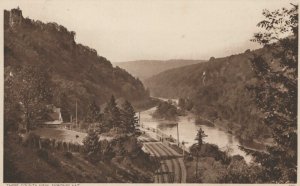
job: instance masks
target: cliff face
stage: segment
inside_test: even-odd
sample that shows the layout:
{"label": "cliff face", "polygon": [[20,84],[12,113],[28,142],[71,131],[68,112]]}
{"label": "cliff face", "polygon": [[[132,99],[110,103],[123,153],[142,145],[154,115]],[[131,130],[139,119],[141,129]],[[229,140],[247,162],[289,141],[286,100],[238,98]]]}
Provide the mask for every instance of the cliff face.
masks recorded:
{"label": "cliff face", "polygon": [[4,62],[5,70],[14,71],[15,68],[27,65],[42,65],[46,68],[50,69],[52,80],[57,87],[59,94],[66,94],[66,101],[71,104],[70,108],[74,106],[75,99],[79,100],[79,106],[83,113],[85,105],[91,100],[95,99],[98,104],[102,104],[113,94],[118,98],[124,98],[133,101],[139,101],[147,98],[148,96],[142,83],[124,70],[119,68],[113,68],[112,64],[105,58],[97,54],[97,51],[88,47],[75,42],[75,32],[69,31],[64,27],[55,23],[49,23],[45,24],[40,21],[35,21],[28,18],[24,18],[20,9],[13,9],[10,11],[4,11]]}

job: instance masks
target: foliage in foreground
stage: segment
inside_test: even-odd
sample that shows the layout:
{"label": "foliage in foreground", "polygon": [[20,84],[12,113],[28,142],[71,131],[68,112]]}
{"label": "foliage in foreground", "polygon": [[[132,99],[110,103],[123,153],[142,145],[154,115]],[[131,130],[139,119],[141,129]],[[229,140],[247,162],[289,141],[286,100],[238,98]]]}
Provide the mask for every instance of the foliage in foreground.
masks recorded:
{"label": "foliage in foreground", "polygon": [[17,124],[22,122],[22,119],[24,124],[24,128],[28,131],[32,129],[40,122],[45,121],[45,116],[49,111],[47,105],[51,103],[52,99],[52,85],[50,81],[48,72],[46,68],[42,66],[34,66],[30,65],[19,68],[14,71],[6,71],[5,84],[5,100],[4,98],[5,111],[4,115],[5,121],[5,126],[12,125],[16,125],[15,129],[19,128]]}
{"label": "foliage in foreground", "polygon": [[257,25],[262,28],[267,32],[256,33],[253,40],[263,45],[267,48],[275,47],[277,49],[273,53],[274,58],[270,60],[257,55],[252,59],[252,63],[255,73],[260,81],[257,85],[250,87],[251,90],[255,92],[257,104],[264,114],[264,121],[272,130],[272,135],[275,142],[275,146],[269,146],[266,153],[257,152],[249,149],[244,149],[247,153],[252,154],[255,158],[256,162],[260,163],[263,169],[263,182],[290,183],[297,183],[297,105],[298,51],[298,5],[292,5],[291,9],[284,8],[271,12],[264,9],[263,14],[266,18]]}

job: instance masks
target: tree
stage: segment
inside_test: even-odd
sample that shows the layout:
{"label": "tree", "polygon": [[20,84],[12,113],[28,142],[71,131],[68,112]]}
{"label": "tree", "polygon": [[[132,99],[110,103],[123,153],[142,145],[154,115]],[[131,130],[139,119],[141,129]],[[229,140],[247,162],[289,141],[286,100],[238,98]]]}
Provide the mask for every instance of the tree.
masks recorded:
{"label": "tree", "polygon": [[110,100],[107,104],[107,105],[104,110],[104,121],[103,121],[105,126],[109,128],[120,127],[121,123],[120,115],[120,111],[116,104],[114,96],[112,95]]}
{"label": "tree", "polygon": [[96,104],[97,103],[93,100],[88,106],[87,112],[85,120],[86,120],[86,122],[92,123],[96,122],[100,122],[101,118],[100,107]]}
{"label": "tree", "polygon": [[72,108],[70,104],[69,94],[63,91],[61,87],[57,85],[53,89],[53,98],[52,100],[53,104],[61,109],[61,114],[64,122],[70,122],[71,120],[71,113],[70,109]]}
{"label": "tree", "polygon": [[233,122],[228,122],[227,125],[227,130],[231,132],[232,131],[234,127]]}
{"label": "tree", "polygon": [[138,122],[138,117],[137,117],[135,112],[134,109],[130,103],[126,100],[122,106],[122,112],[121,119],[124,127],[130,132],[134,132],[136,126]]}
{"label": "tree", "polygon": [[186,102],[185,104],[185,99],[183,98],[179,98],[178,102],[178,106],[183,110],[187,109],[186,108],[185,106]]}
{"label": "tree", "polygon": [[100,158],[100,150],[101,150],[100,146],[99,137],[97,133],[95,131],[91,130],[90,130],[87,136],[84,138],[83,143],[84,147],[84,151],[88,154],[88,157],[90,161],[95,162],[99,160]]}
{"label": "tree", "polygon": [[174,106],[169,100],[168,102],[164,101],[162,102],[160,102],[156,110],[153,115],[154,118],[157,118],[171,120],[176,120],[178,116],[178,112],[176,106]]}
{"label": "tree", "polygon": [[264,121],[271,129],[275,145],[267,147],[267,153],[257,152],[249,149],[243,148],[246,152],[252,154],[257,162],[262,164],[265,182],[290,183],[288,182],[296,183],[297,179],[297,96],[298,52],[298,5],[292,5],[291,9],[284,8],[271,12],[264,9],[263,14],[266,18],[257,25],[266,31],[265,32],[255,33],[253,40],[261,44],[272,53],[273,59],[262,56],[256,56],[251,60],[253,68],[259,82],[257,85],[248,88],[255,92],[257,104],[264,115]]}
{"label": "tree", "polygon": [[52,96],[51,92],[52,92],[50,79],[48,73],[46,69],[40,66],[33,66],[29,65],[17,70],[14,74],[15,74],[12,79],[12,91],[14,92],[15,98],[17,103],[21,104],[21,110],[24,115],[25,123],[25,127],[26,131],[31,130],[38,122],[42,122],[47,112],[48,112],[47,105],[51,103]]}
{"label": "tree", "polygon": [[4,134],[6,135],[9,130],[14,130],[15,132],[18,128],[18,125],[22,118],[21,117],[21,109],[20,104],[16,102],[14,93],[12,85],[13,85],[12,73],[10,72],[6,73],[5,72],[4,87]]}
{"label": "tree", "polygon": [[230,163],[227,168],[226,174],[223,179],[222,181],[226,183],[262,183],[261,177],[259,176],[262,172],[262,171],[261,167],[256,164],[253,164],[247,165],[246,161],[242,158],[232,158],[231,162]]}
{"label": "tree", "polygon": [[185,106],[186,110],[191,111],[193,107],[194,107],[193,102],[191,99],[186,99],[185,104]]}
{"label": "tree", "polygon": [[196,179],[198,179],[198,167],[199,157],[199,153],[200,153],[203,142],[203,140],[206,136],[207,138],[207,136],[202,129],[203,128],[200,128],[197,133],[195,140],[197,140],[197,142],[194,150],[196,155]]}
{"label": "tree", "polygon": [[113,149],[111,143],[105,139],[101,141],[101,152],[102,160],[105,161],[109,161],[114,157],[115,153],[114,154]]}

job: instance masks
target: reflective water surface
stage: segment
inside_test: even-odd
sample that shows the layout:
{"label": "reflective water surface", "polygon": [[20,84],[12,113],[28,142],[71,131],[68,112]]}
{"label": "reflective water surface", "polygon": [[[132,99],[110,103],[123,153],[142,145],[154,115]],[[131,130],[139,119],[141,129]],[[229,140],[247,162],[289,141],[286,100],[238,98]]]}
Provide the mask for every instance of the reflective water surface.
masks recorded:
{"label": "reflective water surface", "polygon": [[[244,154],[246,153],[238,148],[241,144],[239,140],[233,135],[221,130],[216,127],[210,127],[203,125],[195,125],[195,119],[190,116],[181,116],[177,122],[179,131],[179,141],[181,142],[183,141],[188,143],[184,146],[189,147],[196,142],[195,139],[197,131],[200,127],[204,130],[205,134],[208,135],[204,140],[205,142],[217,145],[223,151],[227,150],[232,156],[237,154],[243,156],[247,162],[251,162],[251,156]],[[149,127],[158,128],[166,134],[171,136],[177,139],[177,129],[176,122],[167,124],[163,121],[152,118],[152,113],[155,111],[156,107],[149,109],[140,113],[141,122],[144,126]],[[255,149],[252,144],[248,145]]]}

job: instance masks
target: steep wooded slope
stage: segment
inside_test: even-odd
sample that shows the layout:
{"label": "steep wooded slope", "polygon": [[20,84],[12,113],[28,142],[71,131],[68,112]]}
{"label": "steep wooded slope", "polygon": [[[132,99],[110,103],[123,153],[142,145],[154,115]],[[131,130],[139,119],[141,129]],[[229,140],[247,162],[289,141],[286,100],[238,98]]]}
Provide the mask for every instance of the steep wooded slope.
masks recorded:
{"label": "steep wooded slope", "polygon": [[204,116],[214,121],[220,120],[220,123],[225,124],[224,119],[234,124],[228,129],[233,128],[238,129],[239,133],[243,139],[250,139],[254,137],[262,136],[266,130],[265,126],[261,123],[260,115],[254,101],[254,97],[251,92],[247,90],[247,86],[257,83],[257,81],[252,70],[250,59],[257,55],[263,54],[265,58],[270,58],[271,54],[269,50],[265,48],[253,51],[248,50],[244,53],[227,57],[209,60],[208,62],[201,63],[178,68],[165,71],[145,81],[146,86],[149,88],[153,96],[169,98],[189,98],[193,103],[193,110],[196,114]]}
{"label": "steep wooded slope", "polygon": [[39,65],[50,70],[50,74],[51,78],[54,83],[56,92],[54,98],[58,100],[62,99],[67,103],[70,110],[75,110],[75,100],[78,100],[79,115],[83,115],[85,108],[91,100],[95,100],[99,104],[103,104],[113,94],[118,98],[122,97],[131,101],[140,101],[148,98],[147,94],[142,83],[124,70],[118,67],[114,68],[110,62],[105,58],[97,54],[96,50],[90,48],[82,45],[75,42],[75,32],[69,31],[64,27],[55,23],[49,23],[45,24],[40,21],[36,21],[22,17],[22,11],[18,9],[11,9],[13,10],[4,12],[4,63],[6,74],[14,71],[17,67],[21,67],[27,65]]}

